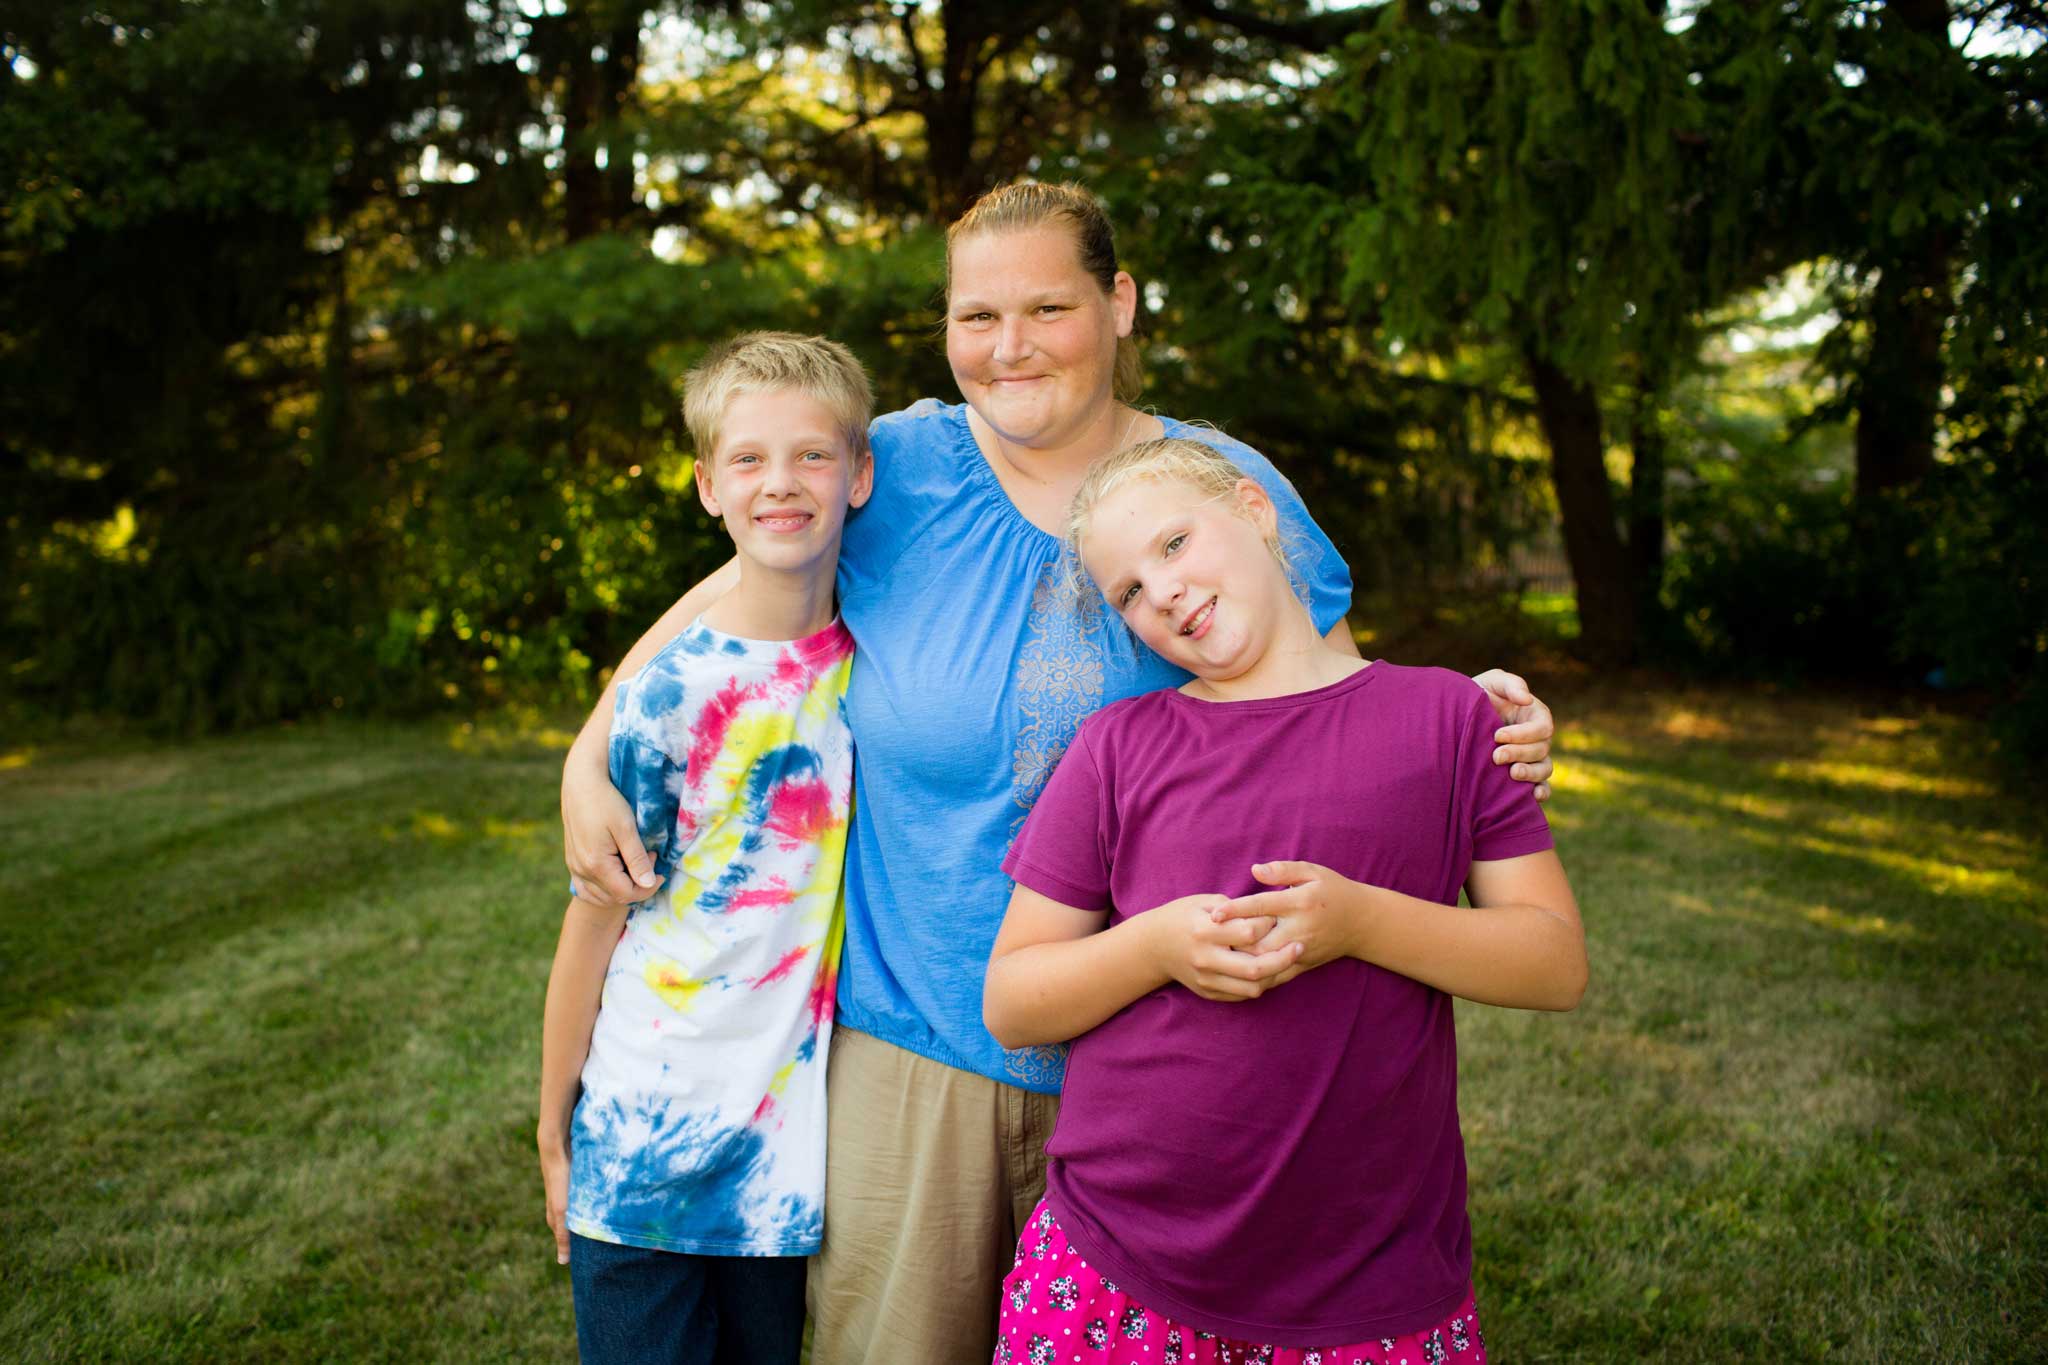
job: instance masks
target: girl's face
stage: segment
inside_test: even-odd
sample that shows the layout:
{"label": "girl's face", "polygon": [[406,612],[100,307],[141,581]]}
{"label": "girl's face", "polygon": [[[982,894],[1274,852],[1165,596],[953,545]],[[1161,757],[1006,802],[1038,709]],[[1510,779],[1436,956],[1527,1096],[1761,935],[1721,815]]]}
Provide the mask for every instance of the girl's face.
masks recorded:
{"label": "girl's face", "polygon": [[1276,511],[1260,485],[1244,477],[1230,493],[1214,497],[1177,480],[1139,480],[1126,484],[1097,503],[1079,548],[1083,563],[1108,602],[1145,645],[1166,660],[1212,682],[1239,677],[1260,662],[1287,612],[1299,605],[1267,540],[1275,531]]}
{"label": "girl's face", "polygon": [[948,359],[962,395],[979,416],[1005,441],[1027,447],[1056,450],[1080,437],[1114,409],[1113,378],[1118,337],[1130,334],[1137,295],[1130,275],[1119,272],[1107,293],[1081,266],[1075,234],[1058,224],[1012,231],[971,235],[953,244],[946,337]]}

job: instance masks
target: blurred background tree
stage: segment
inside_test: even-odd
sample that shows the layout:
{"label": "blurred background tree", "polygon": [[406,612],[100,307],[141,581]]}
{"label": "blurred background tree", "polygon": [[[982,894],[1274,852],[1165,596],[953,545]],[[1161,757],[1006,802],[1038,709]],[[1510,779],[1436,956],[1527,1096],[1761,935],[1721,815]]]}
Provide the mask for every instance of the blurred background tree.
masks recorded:
{"label": "blurred background tree", "polygon": [[9,695],[43,711],[123,714],[194,730],[310,713],[587,696],[599,666],[725,549],[692,498],[673,381],[716,336],[759,324],[829,331],[862,354],[888,407],[953,391],[934,335],[942,224],[986,187],[1020,175],[1082,179],[1106,195],[1142,293],[1151,403],[1222,424],[1276,457],[1350,556],[1368,606],[1567,589],[1580,651],[1597,663],[1937,681],[1991,690],[2026,746],[2048,740],[2048,457],[2040,437],[2048,247],[2031,227],[2048,161],[2040,5],[1451,0],[1334,6],[1297,1],[617,3],[613,0],[155,0],[0,4],[0,438]]}

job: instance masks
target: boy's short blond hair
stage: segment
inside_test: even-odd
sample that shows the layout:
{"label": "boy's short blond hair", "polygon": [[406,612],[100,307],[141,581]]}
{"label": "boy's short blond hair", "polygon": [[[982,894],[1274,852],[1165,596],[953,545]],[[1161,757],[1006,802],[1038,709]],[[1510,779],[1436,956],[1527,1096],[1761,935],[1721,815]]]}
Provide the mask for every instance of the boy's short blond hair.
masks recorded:
{"label": "boy's short blond hair", "polygon": [[826,338],[779,331],[744,332],[714,346],[704,359],[685,375],[683,412],[697,455],[707,458],[715,450],[727,409],[736,398],[749,393],[785,389],[799,392],[824,406],[843,430],[851,451],[858,456],[867,452],[867,429],[872,416],[873,390],[865,369],[846,346]]}

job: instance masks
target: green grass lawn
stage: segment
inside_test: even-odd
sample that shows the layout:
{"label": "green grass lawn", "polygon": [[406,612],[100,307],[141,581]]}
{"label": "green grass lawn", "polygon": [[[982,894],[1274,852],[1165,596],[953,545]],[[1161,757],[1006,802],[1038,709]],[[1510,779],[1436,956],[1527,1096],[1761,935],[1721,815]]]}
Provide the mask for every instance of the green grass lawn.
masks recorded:
{"label": "green grass lawn", "polygon": [[[562,736],[536,730],[329,725],[194,743],[0,752],[0,1282],[0,1359],[565,1360],[574,1354],[566,1280],[552,1262],[531,1148],[540,1001],[562,899],[553,785]],[[1974,726],[1950,717],[1822,698],[1646,691],[1554,697],[1569,722],[1554,820],[1585,909],[1595,978],[1583,1008],[1563,1018],[1461,1007],[1464,1110],[1481,1309],[1498,1360],[2048,1358],[2048,1015],[2048,837],[2041,812],[1999,792]]]}

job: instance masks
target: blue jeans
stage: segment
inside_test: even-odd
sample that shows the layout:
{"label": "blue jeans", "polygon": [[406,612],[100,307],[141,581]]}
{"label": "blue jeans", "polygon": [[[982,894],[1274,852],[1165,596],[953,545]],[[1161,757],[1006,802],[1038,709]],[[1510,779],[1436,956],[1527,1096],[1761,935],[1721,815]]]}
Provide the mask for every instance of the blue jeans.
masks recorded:
{"label": "blue jeans", "polygon": [[584,1365],[798,1365],[803,1335],[806,1258],[704,1256],[605,1243],[571,1234],[570,1266],[579,1350]]}

